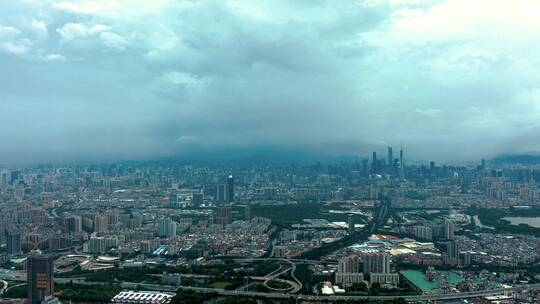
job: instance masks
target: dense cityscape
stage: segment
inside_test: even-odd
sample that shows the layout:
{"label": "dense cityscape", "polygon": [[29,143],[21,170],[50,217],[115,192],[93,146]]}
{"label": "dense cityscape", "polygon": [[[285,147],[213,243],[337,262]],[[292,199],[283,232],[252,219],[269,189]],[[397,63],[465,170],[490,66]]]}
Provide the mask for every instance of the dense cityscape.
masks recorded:
{"label": "dense cityscape", "polygon": [[79,0],[0,0],[0,304],[325,304],[372,303],[477,304],[540,304],[540,4],[538,0]]}
{"label": "dense cityscape", "polygon": [[115,303],[216,303],[351,302],[355,301],[465,303],[528,303],[540,301],[540,215],[538,185],[540,181],[540,166],[479,161],[476,165],[439,165],[434,162],[406,163],[402,149],[396,158],[390,146],[382,158],[375,151],[370,159],[360,158],[328,164],[292,165],[270,165],[246,162],[223,164],[187,164],[176,161],[125,162],[97,165],[64,166],[46,165],[22,168],[5,168],[0,171],[1,284],[2,303],[110,302]]}

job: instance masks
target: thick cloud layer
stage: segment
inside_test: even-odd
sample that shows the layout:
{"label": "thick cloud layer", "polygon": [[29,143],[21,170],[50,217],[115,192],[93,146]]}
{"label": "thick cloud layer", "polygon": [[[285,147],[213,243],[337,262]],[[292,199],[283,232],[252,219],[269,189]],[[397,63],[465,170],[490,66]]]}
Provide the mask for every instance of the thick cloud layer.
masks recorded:
{"label": "thick cloud layer", "polygon": [[497,1],[487,0],[459,0],[439,1],[417,0],[315,1],[206,1],[128,0],[66,1],[22,0],[0,2],[0,163],[31,163],[49,161],[92,161],[217,154],[227,151],[294,150],[327,155],[368,155],[372,149],[382,150],[385,145],[404,146],[410,158],[449,161],[471,160],[503,153],[540,151],[540,3],[536,0]]}

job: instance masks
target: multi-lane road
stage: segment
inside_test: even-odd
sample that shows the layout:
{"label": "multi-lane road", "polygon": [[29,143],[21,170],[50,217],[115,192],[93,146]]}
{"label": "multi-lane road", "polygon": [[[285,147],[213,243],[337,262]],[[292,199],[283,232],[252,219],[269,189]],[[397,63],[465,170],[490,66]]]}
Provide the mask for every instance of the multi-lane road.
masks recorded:
{"label": "multi-lane road", "polygon": [[[225,296],[235,296],[258,297],[273,299],[287,299],[312,301],[351,302],[374,301],[390,301],[402,298],[406,301],[417,301],[450,300],[482,297],[499,295],[529,288],[540,289],[540,284],[531,284],[527,285],[521,285],[508,288],[504,288],[489,290],[458,293],[434,295],[405,295],[383,296],[368,296],[370,295],[360,296],[332,295],[330,296],[310,295],[279,293],[269,293],[232,290],[227,290],[211,288],[194,287],[180,286],[181,289],[197,291],[197,292],[210,293]],[[157,291],[164,287],[160,285],[139,284],[139,286],[149,288],[156,288]],[[166,288],[162,291],[172,291]]]}

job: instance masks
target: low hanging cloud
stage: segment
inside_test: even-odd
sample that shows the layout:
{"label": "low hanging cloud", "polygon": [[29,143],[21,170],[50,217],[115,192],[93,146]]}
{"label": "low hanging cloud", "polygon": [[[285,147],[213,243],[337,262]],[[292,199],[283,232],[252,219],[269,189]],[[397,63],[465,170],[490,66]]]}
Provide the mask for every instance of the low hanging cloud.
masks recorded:
{"label": "low hanging cloud", "polygon": [[217,160],[223,151],[287,150],[324,155],[366,155],[387,145],[403,145],[409,158],[445,161],[465,161],[507,153],[540,151],[540,39],[540,3],[535,0],[518,0],[511,3],[482,0],[439,0],[291,1],[130,1],[7,1],[0,6],[0,133],[5,149],[0,150],[0,164],[20,164],[46,162],[98,161],[215,154]]}

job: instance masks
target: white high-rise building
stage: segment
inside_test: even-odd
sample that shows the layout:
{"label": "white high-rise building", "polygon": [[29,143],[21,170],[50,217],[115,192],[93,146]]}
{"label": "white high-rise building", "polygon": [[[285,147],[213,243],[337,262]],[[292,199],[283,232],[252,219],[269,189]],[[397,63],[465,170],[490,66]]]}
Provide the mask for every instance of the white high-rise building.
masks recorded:
{"label": "white high-rise building", "polygon": [[415,226],[414,228],[414,232],[415,238],[421,239],[424,240],[432,240],[433,238],[433,231],[432,227],[428,226]]}
{"label": "white high-rise building", "polygon": [[92,237],[84,244],[83,245],[83,251],[87,253],[105,253],[108,249],[118,247],[118,239],[116,238],[102,237]]}
{"label": "white high-rise building", "polygon": [[158,235],[161,237],[175,237],[177,234],[177,227],[176,222],[169,218],[162,218],[158,220]]}
{"label": "white high-rise building", "polygon": [[342,284],[346,286],[349,286],[355,283],[359,283],[364,281],[364,277],[362,272],[360,272],[360,261],[359,257],[355,255],[344,257],[339,260],[337,270],[335,274],[335,279],[337,284]]}

